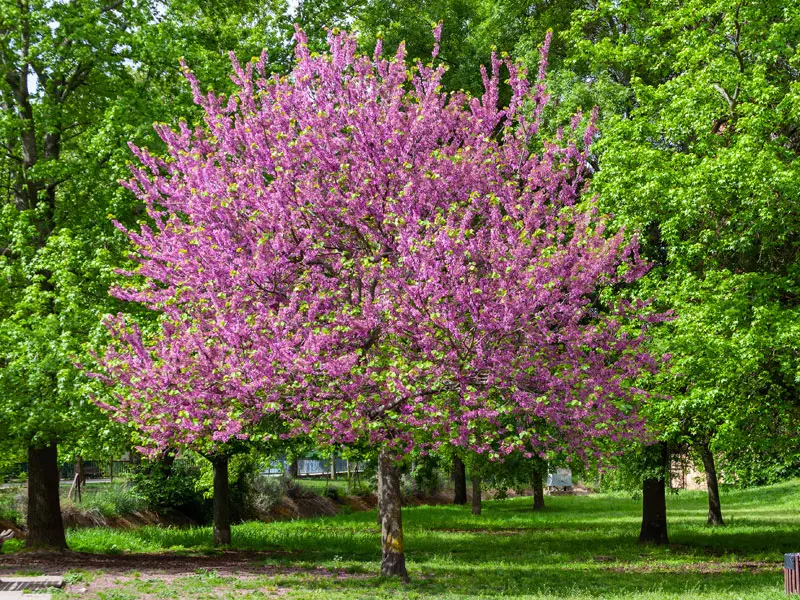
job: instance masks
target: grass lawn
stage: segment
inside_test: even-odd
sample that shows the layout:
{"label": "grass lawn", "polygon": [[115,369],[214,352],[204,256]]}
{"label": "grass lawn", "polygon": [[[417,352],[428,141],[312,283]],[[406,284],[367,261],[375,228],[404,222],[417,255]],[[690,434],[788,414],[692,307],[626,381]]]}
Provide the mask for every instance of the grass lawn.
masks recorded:
{"label": "grass lawn", "polygon": [[348,483],[346,479],[340,478],[336,480],[331,480],[324,478],[318,478],[314,479],[310,478],[296,480],[301,487],[314,491],[321,496],[327,489],[334,488],[342,494],[346,494],[348,490]]}
{"label": "grass lawn", "polygon": [[[61,597],[124,600],[136,598],[472,598],[675,598],[740,599],[784,598],[781,567],[783,552],[800,551],[800,480],[766,488],[724,493],[723,511],[729,525],[719,529],[705,526],[706,496],[699,492],[683,492],[668,498],[671,546],[666,548],[640,547],[637,543],[641,503],[625,495],[566,496],[548,497],[545,513],[530,512],[531,498],[486,502],[483,516],[473,518],[468,508],[445,506],[404,509],[407,560],[412,581],[409,585],[375,576],[379,562],[379,535],[374,512],[341,514],[336,517],[273,523],[246,523],[233,528],[233,551],[213,553],[210,528],[181,529],[146,527],[131,531],[83,529],[68,532],[70,548],[80,552],[110,554],[94,562],[82,556],[56,564],[72,583]],[[0,572],[23,568],[24,553],[0,558]],[[32,555],[28,572],[38,571]]]}

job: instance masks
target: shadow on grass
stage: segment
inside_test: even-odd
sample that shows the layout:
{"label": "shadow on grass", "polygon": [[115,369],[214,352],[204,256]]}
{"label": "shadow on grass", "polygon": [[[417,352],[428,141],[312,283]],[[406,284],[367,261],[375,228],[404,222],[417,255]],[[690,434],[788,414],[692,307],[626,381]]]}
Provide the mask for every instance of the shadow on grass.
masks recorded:
{"label": "shadow on grass", "polygon": [[[483,516],[472,516],[467,508],[450,506],[405,508],[406,552],[413,580],[408,589],[393,581],[374,578],[380,557],[379,534],[374,512],[342,514],[335,517],[271,523],[246,523],[233,527],[233,550],[224,555],[235,562],[230,569],[269,576],[272,585],[285,581],[294,590],[351,592],[362,598],[374,589],[417,591],[421,596],[479,598],[498,595],[522,595],[612,597],[648,592],[653,598],[687,594],[709,597],[766,597],[781,591],[779,565],[783,552],[800,550],[800,516],[795,517],[800,491],[791,496],[792,486],[786,485],[777,490],[749,490],[729,495],[730,526],[715,528],[705,526],[705,495],[694,493],[669,498],[671,547],[638,546],[640,501],[624,496],[550,497],[545,512],[532,513],[529,498],[486,502]],[[85,529],[69,531],[69,543],[74,550],[117,555],[134,552],[207,553],[196,561],[214,569],[215,552],[211,547],[211,528],[188,529],[145,527],[134,530]],[[152,557],[154,572],[158,572],[158,557]],[[775,501],[774,505],[763,503],[765,497]]]}

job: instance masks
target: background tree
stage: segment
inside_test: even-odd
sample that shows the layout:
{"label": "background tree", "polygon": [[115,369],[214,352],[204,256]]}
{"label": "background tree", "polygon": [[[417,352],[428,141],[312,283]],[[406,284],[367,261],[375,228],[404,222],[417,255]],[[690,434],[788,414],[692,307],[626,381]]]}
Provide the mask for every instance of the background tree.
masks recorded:
{"label": "background tree", "polygon": [[89,401],[89,390],[72,363],[90,360],[85,349],[102,345],[105,334],[98,317],[121,306],[106,293],[115,280],[114,267],[125,262],[124,238],[111,225],[108,215],[131,224],[141,215],[141,205],[116,182],[127,174],[128,140],[157,144],[151,123],[171,113],[191,117],[196,110],[187,91],[175,84],[181,79],[176,60],[183,53],[201,63],[208,81],[229,86],[227,49],[258,53],[266,46],[273,47],[278,69],[289,45],[282,3],[275,2],[271,12],[261,3],[185,1],[153,4],[131,0],[118,2],[3,0],[0,4],[0,242],[0,318],[0,422],[6,432],[0,444],[27,449],[31,470],[28,544],[64,547],[63,529],[58,519],[57,444],[86,448],[88,439],[115,434],[107,418]]}
{"label": "background tree", "polygon": [[[589,71],[616,80],[628,90],[627,111],[607,119],[597,149],[599,170],[594,182],[602,204],[624,224],[644,230],[643,252],[658,264],[643,282],[643,293],[675,311],[677,318],[662,329],[655,342],[672,356],[672,374],[661,381],[658,388],[673,399],[662,406],[669,414],[673,433],[689,439],[703,458],[710,491],[709,523],[722,523],[712,449],[725,453],[755,437],[788,440],[798,437],[789,416],[797,412],[797,338],[799,313],[795,284],[798,265],[798,178],[796,112],[797,13],[782,2],[689,2],[635,6],[600,3],[596,10],[575,13],[572,32],[580,59]],[[584,34],[612,21],[617,30],[591,40]],[[774,425],[753,429],[771,419]]]}
{"label": "background tree", "polygon": [[145,17],[140,9],[131,5],[78,2],[56,4],[24,1],[0,3],[0,86],[2,158],[5,173],[0,231],[2,283],[0,290],[2,357],[0,414],[11,430],[6,442],[27,446],[29,468],[27,545],[65,547],[58,495],[57,443],[80,428],[103,428],[102,417],[92,406],[71,362],[73,357],[81,354],[81,345],[96,333],[97,307],[107,304],[105,289],[109,281],[108,257],[113,235],[98,216],[109,213],[108,199],[98,194],[84,194],[92,176],[100,172],[111,157],[96,146],[102,136],[103,122],[116,91],[128,82],[124,64],[128,35]]}
{"label": "background tree", "polygon": [[263,412],[252,393],[243,395],[238,379],[251,379],[240,358],[248,349],[227,353],[214,331],[216,324],[195,318],[187,328],[181,319],[187,307],[154,302],[148,294],[142,295],[130,290],[115,290],[119,297],[138,300],[153,310],[163,311],[161,329],[147,341],[138,327],[126,325],[120,317],[107,323],[116,341],[102,356],[103,373],[98,378],[115,391],[114,400],[97,403],[117,420],[131,423],[139,430],[146,446],[141,449],[149,454],[171,452],[180,449],[192,450],[208,459],[213,467],[213,545],[231,545],[231,516],[229,481],[229,462],[232,455],[249,449],[241,441],[249,438],[263,422]]}

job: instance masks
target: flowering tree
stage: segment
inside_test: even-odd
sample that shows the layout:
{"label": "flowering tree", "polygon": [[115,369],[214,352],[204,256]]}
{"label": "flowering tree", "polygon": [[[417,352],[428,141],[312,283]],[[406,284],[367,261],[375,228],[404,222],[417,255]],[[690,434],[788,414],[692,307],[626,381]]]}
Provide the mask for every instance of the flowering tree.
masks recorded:
{"label": "flowering tree", "polygon": [[[546,43],[537,83],[531,87],[522,68],[493,56],[481,99],[441,92],[442,67],[406,64],[402,45],[392,59],[383,58],[379,44],[372,57],[356,56],[356,40],[345,34],[330,34],[330,54],[312,56],[298,30],[295,69],[287,76],[266,76],[263,57],[244,66],[233,60],[238,93],[228,98],[204,92],[188,68],[186,75],[206,115],[204,129],[157,127],[169,153],[163,160],[135,147],[143,166],[128,185],[147,205],[153,224],[131,233],[145,284],[123,296],[171,314],[169,335],[193,340],[191,348],[164,340],[159,347],[145,346],[130,329],[123,344],[136,354],[136,376],[122,382],[132,390],[122,410],[149,423],[152,398],[178,396],[190,420],[156,422],[154,435],[197,436],[196,420],[207,420],[219,440],[242,434],[239,423],[276,411],[297,432],[340,445],[368,440],[379,452],[379,505],[382,522],[382,574],[405,576],[397,459],[417,444],[427,448],[446,441],[496,459],[513,452],[569,451],[581,457],[597,451],[598,442],[635,437],[641,428],[632,406],[638,393],[629,382],[655,362],[643,350],[645,307],[610,303],[607,291],[644,273],[634,243],[626,243],[622,233],[606,235],[606,222],[583,197],[588,146],[596,130],[579,115],[551,141],[539,135],[541,113],[547,101],[544,82]],[[508,107],[498,108],[500,68],[508,68],[512,92]],[[216,354],[204,376],[183,365],[204,360],[208,347]],[[195,381],[213,382],[213,410],[209,410],[209,392]]]}
{"label": "flowering tree", "polygon": [[[182,304],[179,311],[175,305],[155,303],[164,313],[156,335],[144,336],[138,325],[128,325],[120,318],[111,319],[106,323],[115,339],[102,358],[104,373],[94,374],[105,383],[118,389],[111,400],[96,402],[118,421],[132,423],[144,436],[146,445],[139,448],[149,454],[181,448],[188,448],[205,456],[213,465],[213,487],[214,515],[213,540],[215,545],[229,545],[231,540],[229,493],[229,457],[242,446],[235,441],[248,437],[257,423],[263,418],[264,411],[247,388],[247,372],[243,370],[241,356],[246,353],[246,346],[233,351],[218,340],[213,319],[202,317],[203,312]],[[115,290],[121,298],[140,297],[135,292]],[[187,314],[191,314],[191,322],[186,322]]]}

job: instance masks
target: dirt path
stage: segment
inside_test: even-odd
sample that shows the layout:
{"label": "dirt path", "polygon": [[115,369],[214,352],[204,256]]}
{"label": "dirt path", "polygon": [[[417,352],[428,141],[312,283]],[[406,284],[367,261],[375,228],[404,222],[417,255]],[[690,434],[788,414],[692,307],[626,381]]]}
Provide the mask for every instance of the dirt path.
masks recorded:
{"label": "dirt path", "polygon": [[[0,556],[0,576],[17,573],[59,575],[72,571],[79,574],[76,578],[67,577],[64,589],[70,596],[90,600],[108,597],[109,592],[122,593],[127,598],[132,596],[146,600],[154,600],[163,596],[135,591],[142,582],[157,582],[170,588],[180,589],[190,581],[209,574],[214,576],[214,583],[204,591],[204,598],[230,598],[236,588],[249,581],[264,582],[259,578],[286,575],[295,575],[333,579],[361,579],[375,575],[331,570],[322,567],[306,568],[269,564],[263,564],[268,560],[292,555],[287,552],[227,552],[217,555],[140,554],[102,555],[67,551],[62,553],[44,552],[23,552]],[[282,598],[289,589],[275,588],[265,594],[270,597]],[[188,590],[183,594],[190,597],[193,592]],[[259,589],[260,583],[253,583],[255,589]],[[240,589],[236,597],[243,595]],[[86,576],[79,575],[88,571]]]}
{"label": "dirt path", "polygon": [[34,571],[49,575],[61,575],[67,570],[101,571],[105,574],[121,574],[135,571],[144,574],[168,573],[173,575],[194,574],[201,570],[216,570],[220,575],[238,573],[251,573],[255,575],[267,575],[279,572],[298,572],[299,569],[287,568],[283,570],[264,563],[267,559],[290,554],[281,552],[262,552],[232,551],[214,555],[135,554],[105,555],[65,551],[67,552],[21,552],[0,556],[0,575],[24,571]]}

